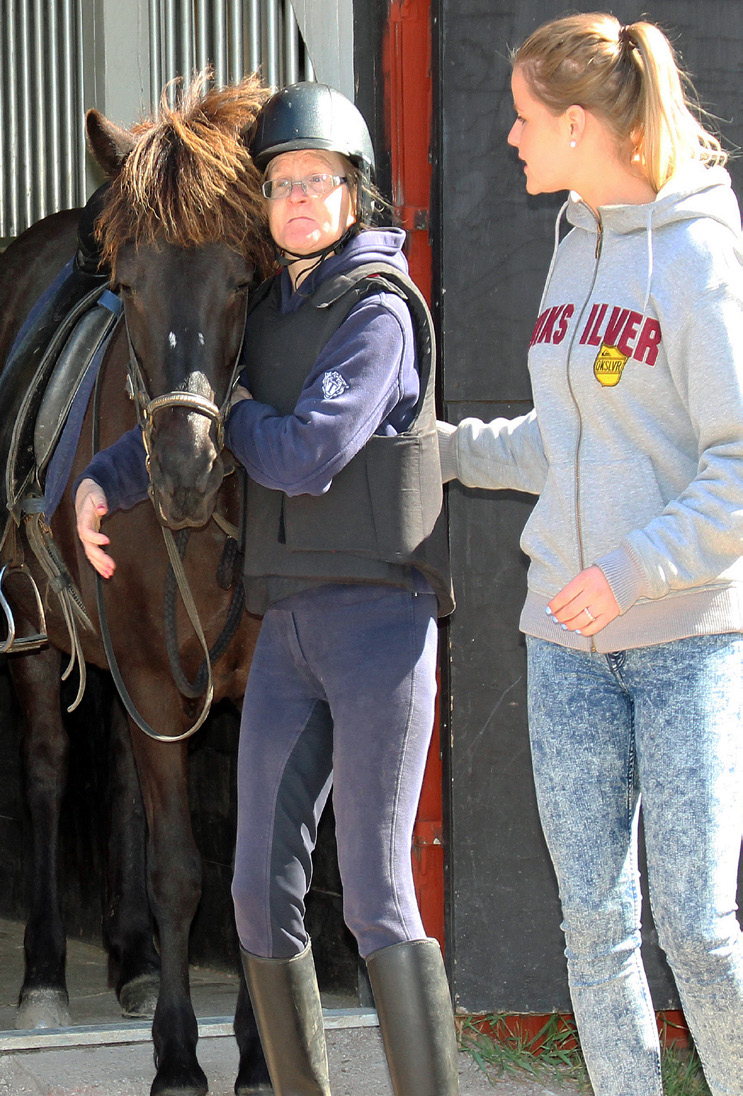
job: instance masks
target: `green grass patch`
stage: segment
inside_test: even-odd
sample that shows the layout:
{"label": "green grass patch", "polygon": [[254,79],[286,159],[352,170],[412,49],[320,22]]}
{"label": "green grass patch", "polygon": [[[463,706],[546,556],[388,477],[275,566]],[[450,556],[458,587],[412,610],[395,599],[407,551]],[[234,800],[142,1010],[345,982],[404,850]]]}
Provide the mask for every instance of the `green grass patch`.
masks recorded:
{"label": "green grass patch", "polygon": [[710,1091],[705,1080],[698,1056],[694,1049],[682,1049],[675,1046],[669,1046],[663,1050],[662,1064],[664,1092],[669,1096],[710,1096]]}
{"label": "green grass patch", "polygon": [[[504,1076],[528,1075],[533,1080],[546,1083],[572,1082],[580,1092],[592,1093],[581,1051],[578,1033],[571,1017],[552,1015],[536,1030],[523,1018],[499,1014],[491,1014],[480,1017],[462,1016],[458,1023],[460,1044],[494,1084]],[[696,1051],[670,1043],[664,1046],[662,1057],[663,1086],[664,1096],[710,1096]]]}
{"label": "green grass patch", "polygon": [[460,1043],[492,1081],[504,1076],[528,1075],[535,1080],[573,1081],[581,1090],[590,1091],[586,1072],[575,1027],[571,1020],[556,1014],[549,1017],[534,1034],[516,1017],[492,1013],[483,1017],[463,1017],[459,1025]]}

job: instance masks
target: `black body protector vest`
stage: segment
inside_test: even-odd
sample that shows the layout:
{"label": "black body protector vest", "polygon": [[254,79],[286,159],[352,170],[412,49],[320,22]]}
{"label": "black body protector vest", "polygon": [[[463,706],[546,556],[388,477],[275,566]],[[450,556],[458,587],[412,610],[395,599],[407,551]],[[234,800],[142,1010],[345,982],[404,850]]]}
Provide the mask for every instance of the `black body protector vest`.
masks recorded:
{"label": "black body protector vest", "polygon": [[366,264],[323,282],[296,312],[282,315],[280,277],[263,284],[251,313],[242,358],[250,394],[285,416],[293,412],[303,386],[323,347],[363,296],[382,290],[401,295],[410,309],[415,329],[420,392],[413,418],[407,430],[394,436],[373,435],[358,454],[335,476],[327,492],[319,496],[304,494],[293,496],[267,488],[247,477],[245,572],[247,604],[254,612],[262,612],[278,596],[327,582],[368,582],[412,586],[411,567],[419,568],[437,595],[440,615],[447,615],[454,608],[437,441],[435,405],[435,343],[431,318],[425,301],[411,279],[383,262]]}

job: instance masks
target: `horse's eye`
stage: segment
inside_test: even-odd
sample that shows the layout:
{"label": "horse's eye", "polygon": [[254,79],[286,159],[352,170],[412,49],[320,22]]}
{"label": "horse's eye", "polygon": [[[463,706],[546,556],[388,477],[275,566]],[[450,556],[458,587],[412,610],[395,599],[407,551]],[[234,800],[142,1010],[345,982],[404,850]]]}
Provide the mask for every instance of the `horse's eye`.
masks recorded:
{"label": "horse's eye", "polygon": [[250,264],[242,275],[237,275],[235,286],[233,291],[236,293],[242,293],[252,288],[255,283],[255,268]]}

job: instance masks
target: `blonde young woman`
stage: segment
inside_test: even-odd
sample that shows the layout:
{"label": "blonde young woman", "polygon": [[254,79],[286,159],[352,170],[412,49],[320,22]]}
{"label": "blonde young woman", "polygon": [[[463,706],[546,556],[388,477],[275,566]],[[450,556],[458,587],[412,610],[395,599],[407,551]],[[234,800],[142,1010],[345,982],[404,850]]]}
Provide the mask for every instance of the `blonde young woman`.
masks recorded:
{"label": "blonde young woman", "polygon": [[573,1006],[595,1096],[660,1096],[662,1089],[656,1021],[640,954],[640,896],[637,868],[637,821],[642,800],[650,894],[656,923],[713,1096],[743,1095],[743,949],[735,909],[743,798],[743,295],[740,217],[719,144],[691,115],[672,48],[661,30],[645,21],[623,27],[614,17],[593,13],[561,18],[538,29],[513,56],[512,92],[517,117],[507,139],[522,159],[528,193],[571,191],[564,211],[573,228],[556,248],[528,352],[535,410],[521,419],[439,425],[444,476],[477,487],[518,489],[539,495],[521,542],[531,561],[521,628],[527,636],[530,735],[540,815],[559,883]]}

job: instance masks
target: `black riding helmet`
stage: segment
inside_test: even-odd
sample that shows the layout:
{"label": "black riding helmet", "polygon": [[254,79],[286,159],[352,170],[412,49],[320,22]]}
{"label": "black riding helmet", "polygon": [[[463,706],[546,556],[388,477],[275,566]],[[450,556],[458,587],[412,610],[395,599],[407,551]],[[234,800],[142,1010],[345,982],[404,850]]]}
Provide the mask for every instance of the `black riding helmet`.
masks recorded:
{"label": "black riding helmet", "polygon": [[371,215],[373,204],[368,193],[368,185],[373,182],[375,169],[374,151],[366,122],[357,107],[342,93],[326,84],[311,82],[300,82],[279,90],[266,103],[260,113],[251,146],[251,152],[256,165],[262,172],[274,157],[286,152],[308,149],[319,149],[336,152],[348,158],[360,173],[356,205],[359,220],[364,221]]}

